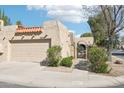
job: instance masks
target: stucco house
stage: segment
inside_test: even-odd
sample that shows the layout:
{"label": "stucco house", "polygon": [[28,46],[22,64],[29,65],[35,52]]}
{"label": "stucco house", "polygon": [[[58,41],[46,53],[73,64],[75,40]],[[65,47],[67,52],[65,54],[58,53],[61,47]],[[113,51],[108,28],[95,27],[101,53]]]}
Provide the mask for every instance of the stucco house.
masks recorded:
{"label": "stucco house", "polygon": [[[14,25],[4,26],[4,24],[2,20],[0,20],[0,61],[19,61],[24,62],[28,61],[35,62],[40,62],[46,59],[47,57],[47,49],[55,45],[59,45],[62,47],[61,56],[63,57],[72,56],[75,58],[77,58],[77,44],[87,46],[87,45],[86,41],[89,39],[81,39],[75,38],[74,34],[67,29],[61,22],[53,20],[52,21],[48,21],[43,23],[42,27],[29,27]],[[91,41],[90,44],[94,43],[92,39],[87,42]],[[83,42],[85,43],[81,43],[81,41]]]}

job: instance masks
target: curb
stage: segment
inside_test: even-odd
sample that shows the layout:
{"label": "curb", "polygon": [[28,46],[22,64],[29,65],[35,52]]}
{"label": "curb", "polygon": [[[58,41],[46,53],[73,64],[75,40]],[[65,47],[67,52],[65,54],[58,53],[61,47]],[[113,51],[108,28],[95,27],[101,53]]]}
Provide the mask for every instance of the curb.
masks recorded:
{"label": "curb", "polygon": [[[99,87],[103,88],[112,87],[118,86],[124,84],[124,76],[120,76],[118,77],[114,77],[110,78],[110,83],[108,80],[108,83],[99,83],[95,85],[90,84],[92,85],[89,84],[92,83],[93,82],[88,82],[90,83],[88,84],[87,85],[87,81],[83,81],[82,82],[83,84],[84,82],[83,86],[82,83],[81,86],[71,86],[71,83],[69,87],[68,85],[67,88],[75,87],[76,89],[76,87],[89,88],[101,88]],[[1,75],[0,77],[0,81],[3,82],[14,84],[15,84],[28,87],[31,88],[55,88],[59,87],[57,88],[61,87],[62,89],[61,85],[57,86],[45,84],[32,83],[32,81],[24,82],[22,81],[9,79],[9,76],[7,80],[7,78],[5,79],[6,78],[1,78]],[[77,81],[72,81],[73,85],[74,83],[75,82]],[[5,77],[4,75],[3,77]],[[79,81],[80,83],[81,81]],[[92,81],[94,82],[96,81]]]}

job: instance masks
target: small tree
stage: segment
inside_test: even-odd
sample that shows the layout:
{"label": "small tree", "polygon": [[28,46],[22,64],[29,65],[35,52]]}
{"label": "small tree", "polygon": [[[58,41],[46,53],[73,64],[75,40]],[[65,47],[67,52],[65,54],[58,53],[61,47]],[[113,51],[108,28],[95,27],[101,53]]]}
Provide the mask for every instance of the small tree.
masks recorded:
{"label": "small tree", "polygon": [[49,66],[53,66],[54,67],[58,66],[59,63],[61,58],[61,52],[62,48],[59,46],[54,46],[52,47],[47,50],[47,54],[49,63]]}
{"label": "small tree", "polygon": [[94,44],[101,47],[106,47],[107,43],[106,45],[106,37],[107,39],[106,32],[106,25],[103,18],[103,16],[101,13],[99,14],[89,18],[88,21],[89,27],[90,25],[91,30],[94,40]]}
{"label": "small tree", "polygon": [[21,21],[16,21],[16,25],[22,25]]}
{"label": "small tree", "polygon": [[92,33],[88,32],[87,33],[83,33],[80,37],[92,37]]}

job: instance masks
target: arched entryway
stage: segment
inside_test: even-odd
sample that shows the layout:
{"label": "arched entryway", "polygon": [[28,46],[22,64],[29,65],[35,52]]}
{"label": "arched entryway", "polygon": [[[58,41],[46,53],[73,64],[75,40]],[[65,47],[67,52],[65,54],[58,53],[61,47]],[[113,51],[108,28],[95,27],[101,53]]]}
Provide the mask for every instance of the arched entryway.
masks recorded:
{"label": "arched entryway", "polygon": [[87,48],[86,50],[86,45],[78,43],[77,44],[77,58],[81,58],[86,59],[86,54]]}
{"label": "arched entryway", "polygon": [[87,53],[88,47],[92,46],[93,44],[93,40],[94,42],[93,37],[82,37],[80,38],[76,38],[75,43],[75,59],[79,58],[80,60],[80,58],[83,59],[87,60]]}

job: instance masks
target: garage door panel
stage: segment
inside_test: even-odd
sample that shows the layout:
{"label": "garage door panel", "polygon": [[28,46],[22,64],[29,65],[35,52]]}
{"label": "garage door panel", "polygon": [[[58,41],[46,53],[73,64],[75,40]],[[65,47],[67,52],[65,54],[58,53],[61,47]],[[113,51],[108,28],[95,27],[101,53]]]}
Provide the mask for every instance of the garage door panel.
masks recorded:
{"label": "garage door panel", "polygon": [[22,41],[11,42],[11,60],[14,61],[33,61],[40,62],[47,57],[46,53],[48,48],[49,48],[50,44],[50,40],[45,41],[47,42],[41,40],[40,42],[40,40],[36,41],[37,40],[31,42],[30,40],[29,42],[27,41],[23,42],[25,41],[22,42]]}

